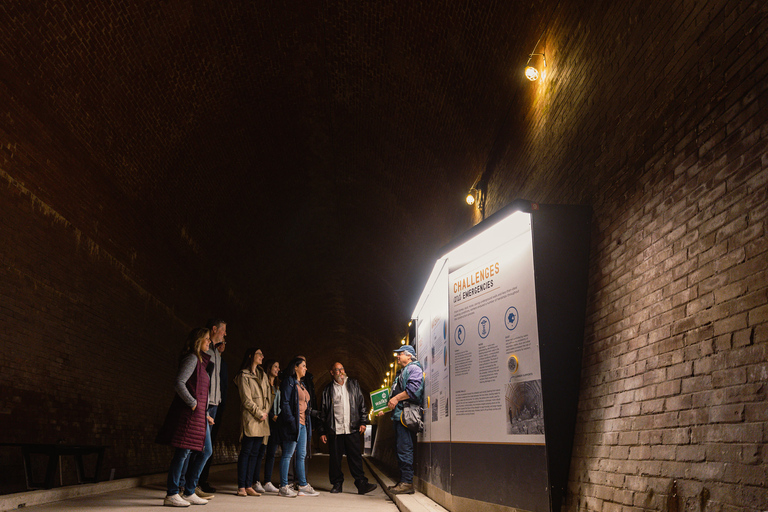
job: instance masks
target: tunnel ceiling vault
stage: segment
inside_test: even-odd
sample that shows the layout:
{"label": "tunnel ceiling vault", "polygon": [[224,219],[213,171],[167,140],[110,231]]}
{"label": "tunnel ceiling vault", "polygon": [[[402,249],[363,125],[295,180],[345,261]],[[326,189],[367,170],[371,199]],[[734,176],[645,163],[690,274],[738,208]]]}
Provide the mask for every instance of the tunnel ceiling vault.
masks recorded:
{"label": "tunnel ceiling vault", "polygon": [[[471,225],[472,215],[461,198],[486,166],[501,124],[523,85],[519,71],[539,34],[544,10],[541,2],[482,2],[473,7],[453,1],[375,3],[340,1],[286,3],[219,0],[215,2],[14,2],[0,6],[0,86],[17,110],[3,113],[3,142],[35,145],[37,137],[49,138],[62,154],[59,162],[6,163],[3,169],[137,274],[132,276],[191,325],[213,308],[232,318],[229,338],[266,339],[286,355],[296,343],[322,366],[344,357],[350,374],[367,374],[386,363],[405,326],[439,248]],[[175,296],[170,292],[190,270],[207,274],[201,285],[219,287],[205,299]],[[160,255],[168,261],[188,262],[186,271],[148,278]],[[40,133],[18,134],[11,124],[20,111],[38,120]],[[378,376],[360,375],[371,388]]]}

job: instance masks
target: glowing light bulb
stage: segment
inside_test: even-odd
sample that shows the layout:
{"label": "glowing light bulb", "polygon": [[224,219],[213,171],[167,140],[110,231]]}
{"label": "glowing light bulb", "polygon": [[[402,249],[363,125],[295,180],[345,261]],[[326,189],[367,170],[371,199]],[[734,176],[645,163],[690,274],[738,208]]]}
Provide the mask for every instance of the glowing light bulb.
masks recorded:
{"label": "glowing light bulb", "polygon": [[525,74],[527,78],[531,81],[536,81],[539,77],[539,73],[537,69],[531,66],[529,66],[525,68]]}

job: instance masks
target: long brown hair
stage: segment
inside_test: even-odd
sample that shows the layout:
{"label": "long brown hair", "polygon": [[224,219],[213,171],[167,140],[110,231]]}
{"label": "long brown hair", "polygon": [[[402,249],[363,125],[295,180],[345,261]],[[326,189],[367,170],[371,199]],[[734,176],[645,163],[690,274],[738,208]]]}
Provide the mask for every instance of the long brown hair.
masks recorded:
{"label": "long brown hair", "polygon": [[182,357],[190,353],[195,354],[199,361],[202,361],[202,344],[206,336],[210,336],[210,329],[203,327],[196,327],[190,331],[186,341]]}

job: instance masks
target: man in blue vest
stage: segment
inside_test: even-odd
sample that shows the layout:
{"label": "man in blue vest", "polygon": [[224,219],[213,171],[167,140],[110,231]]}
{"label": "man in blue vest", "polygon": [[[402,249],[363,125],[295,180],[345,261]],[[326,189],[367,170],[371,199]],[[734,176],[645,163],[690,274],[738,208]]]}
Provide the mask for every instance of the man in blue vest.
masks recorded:
{"label": "man in blue vest", "polygon": [[416,445],[416,433],[405,427],[400,420],[404,404],[410,402],[421,404],[424,385],[422,365],[417,361],[415,349],[409,345],[403,345],[394,351],[397,355],[399,365],[403,367],[394,383],[388,403],[388,408],[393,411],[392,416],[395,431],[396,451],[399,469],[401,474],[399,483],[389,489],[392,494],[414,494],[413,480],[414,472],[413,466],[414,458],[414,449]]}

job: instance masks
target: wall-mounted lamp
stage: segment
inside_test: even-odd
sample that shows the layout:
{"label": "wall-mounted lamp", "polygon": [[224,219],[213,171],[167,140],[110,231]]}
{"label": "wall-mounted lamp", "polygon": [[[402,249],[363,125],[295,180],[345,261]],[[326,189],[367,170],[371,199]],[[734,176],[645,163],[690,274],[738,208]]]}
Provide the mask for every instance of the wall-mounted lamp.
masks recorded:
{"label": "wall-mounted lamp", "polygon": [[479,192],[476,188],[471,188],[468,193],[466,197],[466,201],[468,205],[473,206],[477,199],[478,195],[479,197]]}
{"label": "wall-mounted lamp", "polygon": [[[540,75],[543,81],[546,77],[546,58],[544,52],[540,53],[534,53],[529,54],[529,58],[526,64],[525,73],[526,77],[531,81],[535,81],[539,79]],[[534,56],[541,56],[543,61],[541,72],[535,67],[529,65],[531,61]],[[541,36],[536,45],[533,51],[535,51],[541,39]]]}
{"label": "wall-mounted lamp", "polygon": [[477,207],[480,211],[484,219],[484,208],[485,198],[484,189],[485,191],[484,183],[480,176],[475,182],[469,190],[465,199],[467,204],[470,206],[477,205]]}

